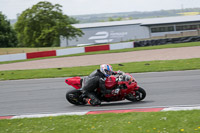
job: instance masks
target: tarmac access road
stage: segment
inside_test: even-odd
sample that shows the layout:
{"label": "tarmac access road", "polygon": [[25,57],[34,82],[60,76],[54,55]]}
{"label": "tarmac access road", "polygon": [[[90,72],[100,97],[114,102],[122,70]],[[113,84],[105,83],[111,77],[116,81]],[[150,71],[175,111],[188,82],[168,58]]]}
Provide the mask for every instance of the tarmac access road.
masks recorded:
{"label": "tarmac access road", "polygon": [[139,85],[145,89],[147,93],[147,97],[143,101],[139,102],[130,102],[126,100],[118,102],[113,102],[109,103],[103,102],[101,107],[93,107],[88,105],[82,106],[75,106],[67,102],[65,98],[65,95],[67,91],[74,88],[68,86],[65,82],[65,78],[34,79],[24,80],[20,80],[0,81],[0,116],[15,115],[41,114],[57,113],[78,112],[85,111],[106,110],[129,109],[143,108],[158,107],[183,106],[200,105],[200,70],[192,70],[188,71],[178,71],[162,72],[138,73],[132,74],[137,79]]}

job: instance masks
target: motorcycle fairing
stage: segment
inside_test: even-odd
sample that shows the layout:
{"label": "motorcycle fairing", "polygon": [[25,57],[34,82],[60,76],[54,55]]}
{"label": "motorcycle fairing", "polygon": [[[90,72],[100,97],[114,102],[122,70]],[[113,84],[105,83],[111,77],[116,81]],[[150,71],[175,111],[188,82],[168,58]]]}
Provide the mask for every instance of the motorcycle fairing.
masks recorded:
{"label": "motorcycle fairing", "polygon": [[69,85],[70,85],[76,89],[80,89],[82,87],[81,84],[81,78],[79,77],[72,77],[74,78],[69,78],[64,81]]}
{"label": "motorcycle fairing", "polygon": [[117,84],[116,77],[115,76],[112,76],[108,77],[105,81],[105,85],[107,89],[113,89]]}

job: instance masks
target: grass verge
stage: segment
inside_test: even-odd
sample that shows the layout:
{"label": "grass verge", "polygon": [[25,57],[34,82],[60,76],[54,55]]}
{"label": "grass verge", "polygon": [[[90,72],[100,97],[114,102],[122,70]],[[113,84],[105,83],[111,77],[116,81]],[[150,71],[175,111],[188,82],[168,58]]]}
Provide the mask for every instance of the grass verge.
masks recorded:
{"label": "grass verge", "polygon": [[[153,61],[135,62],[116,64],[112,64],[114,70],[119,70],[130,73],[149,72],[171,71],[184,70],[189,70],[200,69],[200,58],[195,58],[191,59],[172,60],[158,61]],[[88,75],[94,70],[99,68],[99,65],[94,65],[92,66],[73,67],[67,68],[59,68],[41,69],[25,70],[5,71],[0,71],[0,80],[10,80],[25,79],[44,78],[66,77],[77,76],[83,76]]]}
{"label": "grass verge", "polygon": [[95,115],[73,116],[64,116],[52,117],[38,118],[20,119],[4,120],[0,120],[0,129],[1,133],[41,133],[83,133],[140,133],[200,133],[200,110],[192,110],[190,111],[179,111],[157,112],[138,112],[119,114],[101,114]]}
{"label": "grass verge", "polygon": [[69,55],[59,56],[54,56],[48,57],[38,58],[25,60],[11,61],[0,62],[0,64],[5,64],[17,62],[22,62],[27,61],[38,60],[42,59],[55,58],[67,57],[76,56],[89,55],[100,54],[115,53],[126,52],[135,51],[148,50],[159,49],[172,48],[185,47],[200,46],[200,42],[189,42],[191,43],[186,43],[170,44],[163,45],[153,46],[139,47],[133,48],[123,49],[115,50],[101,51],[95,52],[91,52],[76,54]]}

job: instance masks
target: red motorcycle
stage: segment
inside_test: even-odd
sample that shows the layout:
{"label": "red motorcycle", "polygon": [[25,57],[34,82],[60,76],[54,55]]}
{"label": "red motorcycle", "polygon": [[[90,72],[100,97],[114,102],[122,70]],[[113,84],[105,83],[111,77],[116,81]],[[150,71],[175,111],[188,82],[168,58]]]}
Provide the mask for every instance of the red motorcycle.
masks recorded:
{"label": "red motorcycle", "polygon": [[[109,89],[114,89],[119,88],[120,90],[118,94],[110,94],[102,95],[99,88],[96,89],[95,92],[98,98],[103,102],[119,101],[127,99],[127,100],[132,101],[139,101],[143,100],[146,96],[146,93],[144,89],[138,86],[136,81],[133,77],[133,76],[128,73],[123,73],[122,75],[114,76],[112,75],[106,79],[105,84],[106,88]],[[75,88],[77,90],[72,90],[68,91],[66,95],[66,99],[72,104],[77,105],[83,105],[87,104],[83,99],[82,94],[81,87],[81,77],[72,77],[74,78],[69,78],[65,80],[66,83],[71,86]]]}

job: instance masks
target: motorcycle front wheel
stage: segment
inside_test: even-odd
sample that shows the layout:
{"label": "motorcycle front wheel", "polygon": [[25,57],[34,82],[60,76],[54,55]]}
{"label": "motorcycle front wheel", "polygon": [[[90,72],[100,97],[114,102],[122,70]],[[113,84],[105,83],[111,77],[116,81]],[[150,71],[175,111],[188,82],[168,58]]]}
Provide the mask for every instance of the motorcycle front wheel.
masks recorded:
{"label": "motorcycle front wheel", "polygon": [[[143,88],[139,87],[139,88],[136,92],[136,97],[138,96],[139,97],[138,100],[139,101],[143,100],[146,96],[146,92]],[[137,99],[138,98],[136,98],[136,99]]]}
{"label": "motorcycle front wheel", "polygon": [[82,93],[80,90],[71,90],[66,93],[66,98],[68,101],[69,102],[72,104],[77,105],[85,105],[86,103],[86,101],[85,103],[81,97],[80,97]]}
{"label": "motorcycle front wheel", "polygon": [[146,92],[143,88],[139,87],[140,88],[136,91],[135,92],[135,96],[132,94],[131,93],[126,96],[125,98],[130,101],[134,102],[143,100],[146,96]]}

